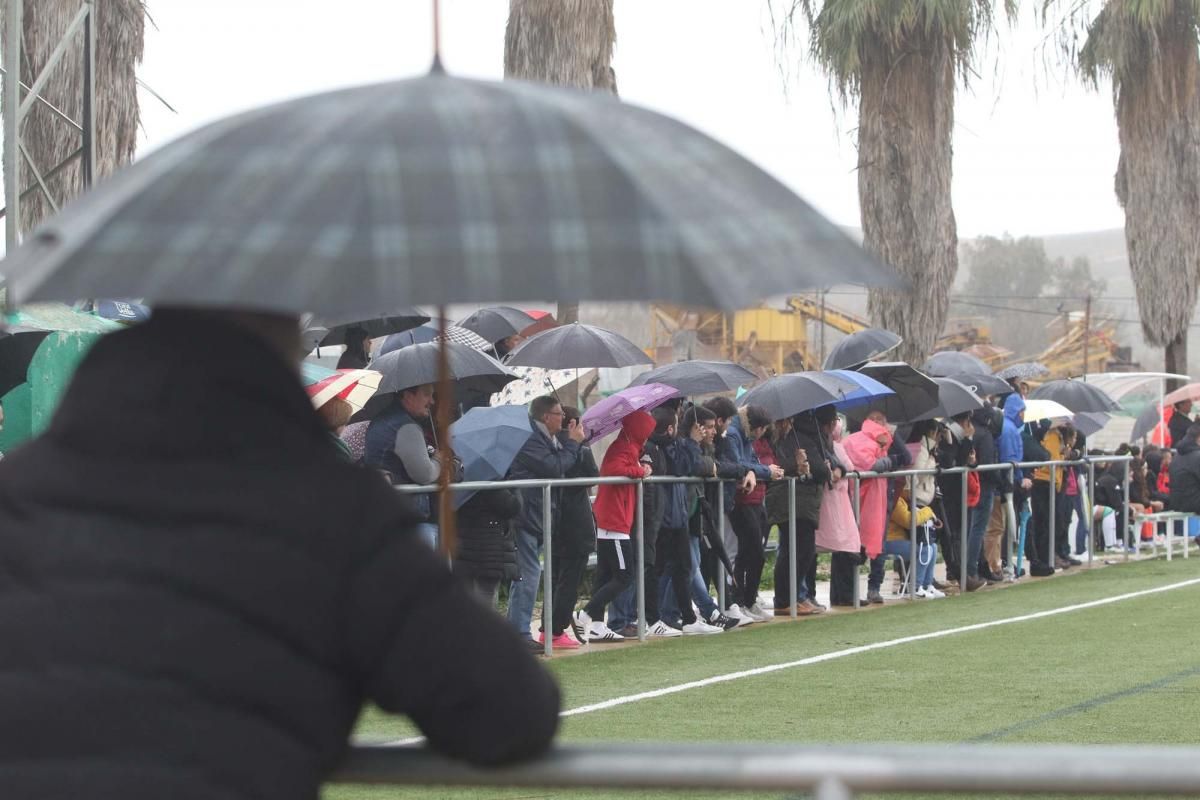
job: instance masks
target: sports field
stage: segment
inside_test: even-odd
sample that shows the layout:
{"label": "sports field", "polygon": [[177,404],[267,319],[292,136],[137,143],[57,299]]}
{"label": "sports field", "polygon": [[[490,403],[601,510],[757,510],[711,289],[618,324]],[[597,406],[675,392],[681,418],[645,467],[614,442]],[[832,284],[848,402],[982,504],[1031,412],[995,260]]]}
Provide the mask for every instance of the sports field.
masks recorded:
{"label": "sports field", "polygon": [[[549,666],[559,678],[568,711],[561,733],[563,740],[829,742],[1007,742],[1197,744],[1200,737],[1200,560],[1152,560],[1094,569],[938,601],[896,602],[867,610],[749,627],[717,636],[656,641],[643,645],[554,659]],[[676,797],[680,794],[519,790],[380,789],[341,786],[326,790],[326,800],[373,800],[386,797],[455,798]],[[359,735],[371,739],[409,737],[414,731],[406,722],[372,712],[362,719]]]}

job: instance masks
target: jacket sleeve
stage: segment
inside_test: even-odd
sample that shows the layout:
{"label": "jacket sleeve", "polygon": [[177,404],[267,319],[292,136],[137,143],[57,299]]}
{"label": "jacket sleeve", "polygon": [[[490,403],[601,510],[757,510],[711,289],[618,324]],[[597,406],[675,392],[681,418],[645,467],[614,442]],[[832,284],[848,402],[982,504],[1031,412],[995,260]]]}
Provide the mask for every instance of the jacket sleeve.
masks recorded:
{"label": "jacket sleeve", "polygon": [[[452,578],[445,562],[413,533],[395,504],[378,495],[366,498],[367,518],[355,528],[340,611],[349,670],[360,691],[383,710],[411,717],[435,751],[479,765],[500,765],[530,758],[547,750],[557,729],[560,697],[554,680],[534,659],[505,620],[467,593],[465,586]],[[445,616],[469,627],[471,636],[453,635],[449,629],[431,631],[428,620]]]}
{"label": "jacket sleeve", "polygon": [[733,449],[736,454],[738,463],[744,470],[753,472],[758,479],[767,480],[770,476],[770,471],[768,467],[762,464],[754,453],[749,441],[745,439],[744,435],[741,431],[731,430]]}
{"label": "jacket sleeve", "polygon": [[562,478],[575,464],[579,457],[581,446],[570,440],[558,450],[553,449],[545,437],[535,432],[518,453],[515,462],[524,474],[528,474],[540,479]]}
{"label": "jacket sleeve", "polygon": [[643,466],[639,460],[640,456],[635,452],[636,448],[632,444],[627,443],[614,443],[607,452],[600,468],[600,475],[606,477],[619,477],[640,478],[644,476]]}
{"label": "jacket sleeve", "polygon": [[593,453],[590,447],[581,446],[579,450],[579,458],[571,468],[565,472],[567,477],[576,478],[591,478],[598,477],[600,473]]}

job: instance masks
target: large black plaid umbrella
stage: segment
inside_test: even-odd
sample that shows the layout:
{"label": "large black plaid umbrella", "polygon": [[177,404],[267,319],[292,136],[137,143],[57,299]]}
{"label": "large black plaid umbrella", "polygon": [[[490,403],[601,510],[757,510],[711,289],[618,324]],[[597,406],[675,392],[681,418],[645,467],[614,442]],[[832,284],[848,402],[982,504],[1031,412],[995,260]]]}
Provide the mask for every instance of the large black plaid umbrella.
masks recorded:
{"label": "large black plaid umbrella", "polygon": [[42,225],[3,265],[16,299],[143,296],[152,304],[231,307],[337,316],[365,308],[390,308],[410,303],[513,302],[540,296],[562,301],[667,299],[683,305],[741,309],[773,294],[835,284],[898,285],[903,281],[781,183],[730,149],[678,121],[605,95],[515,81],[493,82],[452,78],[436,70],[428,76],[325,93],[250,111],[196,131],[117,172]]}

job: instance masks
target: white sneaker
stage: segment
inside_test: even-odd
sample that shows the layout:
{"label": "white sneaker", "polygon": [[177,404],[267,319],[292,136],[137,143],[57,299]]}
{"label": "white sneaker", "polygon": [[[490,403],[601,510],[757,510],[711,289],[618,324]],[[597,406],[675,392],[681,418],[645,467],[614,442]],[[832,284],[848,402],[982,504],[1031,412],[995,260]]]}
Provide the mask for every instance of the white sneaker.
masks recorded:
{"label": "white sneaker", "polygon": [[725,613],[729,617],[737,620],[740,627],[752,624],[759,621],[744,612],[736,603],[729,606]]}
{"label": "white sneaker", "polygon": [[669,638],[678,637],[682,635],[681,631],[670,626],[660,620],[656,622],[646,630],[646,637]]}
{"label": "white sneaker", "polygon": [[695,622],[683,626],[682,633],[686,635],[706,635],[724,633],[724,628],[708,624],[698,618]]}
{"label": "white sneaker", "polygon": [[602,642],[614,642],[623,641],[625,637],[609,628],[603,621],[597,621],[591,623],[588,633],[588,637],[589,641]]}
{"label": "white sneaker", "polygon": [[743,611],[743,612],[761,622],[771,621],[774,617],[773,610],[770,612],[764,611],[758,603],[756,603]]}
{"label": "white sneaker", "polygon": [[932,586],[923,587],[924,594],[923,596],[927,599],[938,599],[947,597],[945,593]]}
{"label": "white sneaker", "polygon": [[584,610],[578,610],[573,615],[571,627],[576,639],[582,644],[587,644],[589,640],[588,634],[592,625],[592,621],[589,615]]}

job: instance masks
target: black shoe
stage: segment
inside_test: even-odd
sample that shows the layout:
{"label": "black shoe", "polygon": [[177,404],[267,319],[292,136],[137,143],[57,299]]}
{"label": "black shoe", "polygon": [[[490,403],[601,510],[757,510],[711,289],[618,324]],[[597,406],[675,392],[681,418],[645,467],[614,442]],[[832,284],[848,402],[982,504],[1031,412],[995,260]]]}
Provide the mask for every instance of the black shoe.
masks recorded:
{"label": "black shoe", "polygon": [[868,590],[867,601],[870,604],[883,604],[884,601],[880,592],[878,589]]}
{"label": "black shoe", "polygon": [[525,638],[524,641],[529,651],[535,653],[544,653],[544,645],[531,638]]}
{"label": "black shoe", "polygon": [[1072,566],[1079,566],[1083,564],[1081,560],[1068,556],[1066,559],[1068,563]]}
{"label": "black shoe", "polygon": [[1036,564],[1030,567],[1030,574],[1035,577],[1043,577],[1055,575],[1055,569],[1046,564]]}

